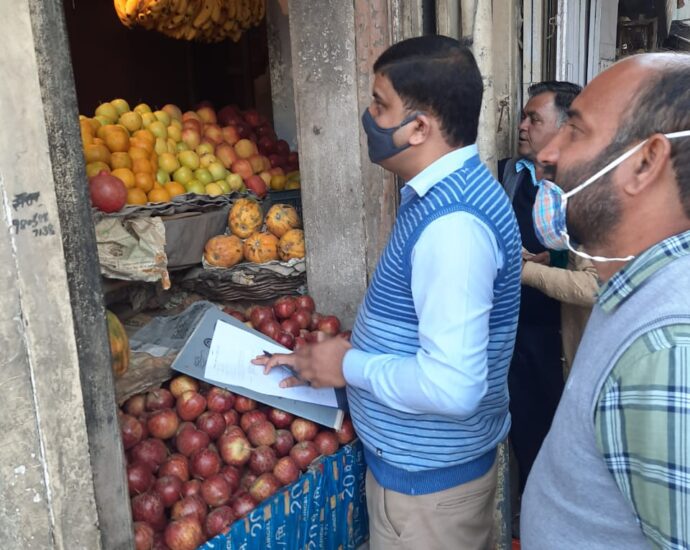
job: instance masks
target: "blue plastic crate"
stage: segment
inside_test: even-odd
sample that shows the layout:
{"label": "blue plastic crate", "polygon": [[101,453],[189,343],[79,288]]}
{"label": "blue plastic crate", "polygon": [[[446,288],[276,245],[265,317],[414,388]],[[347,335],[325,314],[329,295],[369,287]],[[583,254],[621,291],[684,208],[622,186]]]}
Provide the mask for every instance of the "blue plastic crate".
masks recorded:
{"label": "blue plastic crate", "polygon": [[366,505],[365,482],[366,469],[361,442],[356,441],[343,447],[333,455],[320,459],[292,485],[286,487],[258,506],[246,517],[232,524],[228,533],[219,535],[204,544],[199,550],[262,550],[285,549],[354,550],[368,539],[368,519]]}

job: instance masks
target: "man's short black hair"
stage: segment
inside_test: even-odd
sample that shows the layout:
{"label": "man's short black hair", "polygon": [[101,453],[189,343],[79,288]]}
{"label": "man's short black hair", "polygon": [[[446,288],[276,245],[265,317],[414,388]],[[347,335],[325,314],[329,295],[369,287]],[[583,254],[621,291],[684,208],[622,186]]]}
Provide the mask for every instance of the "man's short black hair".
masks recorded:
{"label": "man's short black hair", "polygon": [[576,96],[582,91],[582,87],[573,83],[565,81],[544,81],[531,85],[528,89],[528,95],[530,99],[543,93],[554,93],[554,105],[558,112],[558,125],[561,126],[567,118],[567,114],[570,107]]}
{"label": "man's short black hair", "polygon": [[448,37],[432,35],[407,39],[395,44],[382,53],[374,65],[374,71],[387,77],[407,108],[425,112],[439,119],[444,137],[450,146],[469,145],[476,141],[483,90],[482,78],[473,55],[467,45]]}

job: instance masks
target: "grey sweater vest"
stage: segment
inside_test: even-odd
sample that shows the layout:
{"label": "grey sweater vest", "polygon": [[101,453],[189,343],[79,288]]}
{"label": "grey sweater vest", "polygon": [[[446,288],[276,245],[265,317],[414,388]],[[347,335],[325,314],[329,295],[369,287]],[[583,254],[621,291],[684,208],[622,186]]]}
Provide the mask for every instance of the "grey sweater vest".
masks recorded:
{"label": "grey sweater vest", "polygon": [[611,313],[606,313],[596,305],[576,355],[572,370],[551,427],[533,467],[523,496],[521,520],[521,543],[524,550],[555,549],[601,550],[620,549],[632,550],[651,547],[641,530],[631,506],[618,488],[596,445],[594,419],[597,402],[603,384],[620,357],[638,337],[654,329],[664,326],[690,323],[690,255],[671,261],[655,273]]}

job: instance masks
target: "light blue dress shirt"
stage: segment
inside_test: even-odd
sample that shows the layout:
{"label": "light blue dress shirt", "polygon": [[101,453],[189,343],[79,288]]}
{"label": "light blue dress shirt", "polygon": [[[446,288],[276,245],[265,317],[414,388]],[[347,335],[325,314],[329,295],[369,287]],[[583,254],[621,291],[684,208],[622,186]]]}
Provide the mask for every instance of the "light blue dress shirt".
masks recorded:
{"label": "light blue dress shirt", "polygon": [[[454,212],[432,222],[424,229],[412,251],[411,289],[419,324],[420,348],[414,356],[379,355],[352,349],[346,353],[343,365],[344,376],[348,384],[369,391],[384,405],[404,412],[421,414],[432,413],[458,417],[470,416],[477,408],[487,389],[487,349],[489,341],[489,319],[493,301],[493,283],[504,261],[492,231],[480,220],[467,212]],[[477,154],[476,144],[449,152],[406,183],[401,192],[401,200],[403,204],[415,195],[422,196],[435,184],[463,165],[465,161]]]}

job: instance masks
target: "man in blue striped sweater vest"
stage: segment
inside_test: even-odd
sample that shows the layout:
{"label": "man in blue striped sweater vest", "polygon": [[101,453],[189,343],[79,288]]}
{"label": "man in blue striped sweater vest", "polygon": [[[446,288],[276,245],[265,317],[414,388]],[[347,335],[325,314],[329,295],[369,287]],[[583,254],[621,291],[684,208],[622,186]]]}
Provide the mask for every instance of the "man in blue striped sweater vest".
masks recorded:
{"label": "man in blue striped sweater vest", "polygon": [[404,40],[385,51],[374,65],[373,101],[363,117],[371,159],[405,180],[397,220],[357,315],[351,344],[339,338],[298,350],[295,354],[257,362],[273,367],[281,362],[293,365],[301,376],[316,386],[346,386],[354,426],[364,445],[368,468],[367,487],[371,547],[418,550],[483,549],[490,545],[496,477],[496,446],[509,432],[507,372],[513,349],[519,308],[521,248],[518,226],[507,196],[477,155],[476,139],[482,94],[482,79],[471,51],[455,40],[437,35]]}

